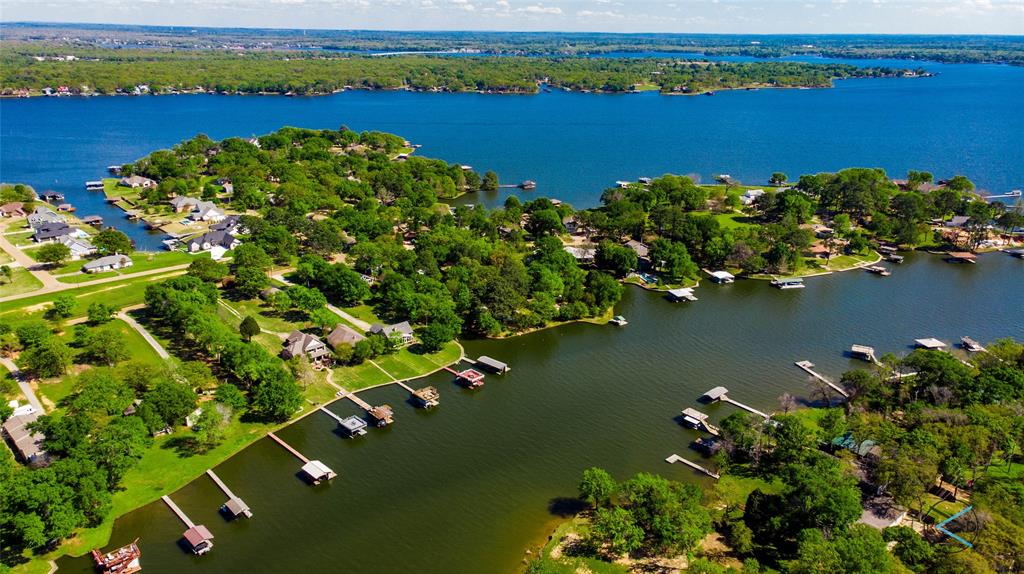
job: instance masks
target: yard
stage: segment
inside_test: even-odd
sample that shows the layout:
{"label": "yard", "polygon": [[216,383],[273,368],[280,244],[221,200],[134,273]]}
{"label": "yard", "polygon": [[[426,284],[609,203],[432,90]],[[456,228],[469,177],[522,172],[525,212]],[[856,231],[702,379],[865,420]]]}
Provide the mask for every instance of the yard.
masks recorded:
{"label": "yard", "polygon": [[11,268],[12,276],[9,282],[4,278],[0,278],[0,296],[6,296],[15,295],[32,292],[42,287],[42,283],[26,269],[22,267]]}
{"label": "yard", "polygon": [[98,278],[135,273],[190,263],[196,257],[210,257],[210,253],[204,253],[193,255],[179,251],[165,251],[163,252],[137,252],[131,255],[133,265],[126,269],[98,274],[87,274],[81,271],[82,267],[88,260],[71,261],[51,272],[62,282],[67,283],[77,283]]}

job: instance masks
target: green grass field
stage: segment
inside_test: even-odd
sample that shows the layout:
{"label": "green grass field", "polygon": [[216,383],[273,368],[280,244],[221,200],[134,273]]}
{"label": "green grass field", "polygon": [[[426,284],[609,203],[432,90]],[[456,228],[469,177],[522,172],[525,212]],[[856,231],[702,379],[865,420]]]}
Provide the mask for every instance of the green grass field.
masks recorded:
{"label": "green grass field", "polygon": [[10,282],[5,279],[0,279],[0,296],[8,296],[31,292],[41,288],[43,284],[26,269],[21,267],[16,267],[11,269],[12,275]]}
{"label": "green grass field", "polygon": [[456,342],[448,343],[440,352],[432,354],[417,354],[403,348],[393,355],[385,355],[359,365],[334,368],[334,382],[349,390],[357,390],[390,382],[395,379],[406,379],[423,376],[455,361],[461,356],[462,349]]}
{"label": "green grass field", "polygon": [[739,213],[724,213],[722,214],[716,214],[715,218],[724,229],[733,229],[749,227],[754,227],[758,224],[753,223],[749,216]]}

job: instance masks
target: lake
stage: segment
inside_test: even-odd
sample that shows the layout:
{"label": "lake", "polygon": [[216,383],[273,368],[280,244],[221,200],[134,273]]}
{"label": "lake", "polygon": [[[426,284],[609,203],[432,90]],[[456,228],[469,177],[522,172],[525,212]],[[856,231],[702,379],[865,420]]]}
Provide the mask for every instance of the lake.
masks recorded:
{"label": "lake", "polygon": [[[216,138],[264,134],[285,125],[389,131],[423,145],[417,153],[497,172],[505,184],[534,179],[539,186],[522,197],[554,196],[581,208],[595,205],[601,191],[617,180],[667,173],[699,174],[705,182],[722,172],[751,184],[764,183],[772,172],[781,170],[794,179],[800,174],[858,166],[877,166],[902,177],[908,169],[930,170],[939,178],[962,172],[984,189],[1002,193],[1024,184],[1024,68],[995,65],[953,65],[885,60],[846,60],[864,66],[924,67],[938,76],[914,79],[864,79],[839,81],[833,89],[718,92],[715,96],[661,96],[655,93],[613,95],[554,92],[531,96],[353,91],[324,97],[182,95],[178,96],[8,99],[0,100],[0,180],[64,192],[82,215],[98,214],[128,232],[141,248],[160,249],[160,237],[124,220],[122,211],[104,203],[102,194],[84,192],[83,182],[105,176],[105,166],[128,162],[202,132]],[[507,192],[467,197],[462,202],[499,203]]]}
{"label": "lake", "polygon": [[[852,343],[872,345],[881,353],[907,354],[915,338],[934,337],[953,343],[965,334],[984,342],[1007,336],[1024,339],[1024,311],[1020,299],[1024,263],[1002,253],[980,255],[978,265],[948,265],[939,256],[913,254],[886,279],[858,270],[808,280],[804,290],[780,291],[761,281],[740,281],[731,285],[703,284],[697,291],[699,302],[674,304],[657,294],[630,287],[617,310],[630,320],[625,328],[576,324],[503,341],[467,342],[468,356],[489,355],[509,363],[513,370],[504,376],[488,376],[485,387],[472,393],[454,385],[447,374],[428,379],[441,391],[441,406],[427,413],[405,403],[406,393],[392,386],[363,393],[370,403],[388,402],[396,408],[396,424],[351,441],[334,434],[335,421],[317,412],[277,434],[309,457],[320,459],[339,474],[331,483],[311,488],[296,477],[300,462],[266,438],[220,465],[215,472],[252,507],[254,518],[228,523],[217,514],[223,495],[205,475],[174,494],[174,501],[197,522],[207,525],[216,537],[213,552],[197,558],[176,545],[185,528],[159,500],[117,521],[111,543],[118,546],[139,537],[146,573],[222,573],[335,571],[467,574],[515,572],[528,549],[537,549],[559,519],[548,510],[561,497],[573,497],[580,472],[590,466],[603,466],[621,480],[639,471],[657,472],[675,480],[707,482],[686,467],[663,462],[673,452],[699,461],[687,445],[699,435],[674,421],[684,407],[697,406],[716,422],[736,410],[728,405],[699,406],[695,399],[716,385],[727,386],[733,398],[765,411],[777,410],[779,395],[811,396],[807,376],[792,363],[810,359],[824,375],[837,378],[846,370],[867,365],[843,356]],[[60,572],[92,572],[89,559],[63,560]],[[343,401],[329,407],[340,415],[359,414],[353,404]]]}
{"label": "lake", "polygon": [[[659,295],[630,287],[617,310],[630,320],[625,328],[576,324],[503,341],[470,341],[467,355],[487,354],[512,364],[513,370],[474,393],[458,389],[445,374],[428,379],[442,391],[442,405],[430,413],[412,409],[398,387],[367,391],[367,400],[396,406],[396,425],[351,442],[336,436],[332,419],[318,412],[280,432],[280,437],[340,473],[332,483],[312,488],[297,479],[298,461],[265,439],[217,467],[218,475],[253,508],[254,518],[227,524],[217,513],[223,495],[203,476],[172,496],[185,511],[216,534],[214,551],[198,559],[176,545],[184,528],[159,501],[117,520],[112,546],[140,538],[145,572],[273,572],[315,569],[449,574],[516,571],[527,549],[537,548],[559,519],[549,507],[574,494],[580,471],[603,465],[621,480],[638,471],[657,472],[678,480],[705,482],[685,467],[662,462],[671,453],[697,458],[687,446],[697,435],[674,422],[678,413],[715,385],[727,386],[734,398],[763,410],[773,410],[782,392],[809,397],[807,378],[792,362],[807,359],[832,378],[860,364],[843,356],[853,342],[904,355],[915,338],[937,337],[951,343],[966,334],[984,343],[1003,336],[1024,338],[1024,308],[1019,301],[1024,265],[1004,254],[980,255],[978,265],[949,265],[936,256],[913,254],[886,279],[858,271],[810,279],[804,290],[778,291],[757,280],[701,287],[693,304],[671,304]],[[7,100],[0,101],[0,179],[65,192],[83,215],[100,212],[147,248],[160,248],[158,237],[128,223],[81,184],[104,175],[105,165],[127,162],[200,132],[216,138],[262,134],[284,125],[390,131],[423,145],[420,154],[498,172],[504,182],[536,179],[539,188],[523,197],[554,196],[582,207],[595,206],[601,190],[618,180],[668,172],[700,174],[705,181],[723,171],[747,183],[763,182],[776,169],[791,175],[856,166],[878,166],[900,176],[908,169],[928,169],[940,177],[960,172],[995,193],[1024,183],[1024,69],[992,65],[923,64],[935,78],[842,81],[832,90],[772,90],[723,92],[711,97],[546,93],[535,96],[351,92],[316,98],[189,96]],[[61,572],[92,572],[89,559],[63,559]],[[727,404],[702,407],[716,422],[733,411]],[[505,196],[501,193],[463,200],[496,204]],[[342,416],[357,412],[348,402],[330,407]],[[856,60],[858,65],[920,65]]]}

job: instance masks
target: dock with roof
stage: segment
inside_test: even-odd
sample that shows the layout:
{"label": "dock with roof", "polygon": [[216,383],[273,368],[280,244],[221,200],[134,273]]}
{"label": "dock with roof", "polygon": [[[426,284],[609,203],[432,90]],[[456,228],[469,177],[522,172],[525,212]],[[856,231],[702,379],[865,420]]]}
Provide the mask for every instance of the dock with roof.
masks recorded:
{"label": "dock with roof", "polygon": [[233,518],[241,516],[248,518],[252,518],[252,513],[249,507],[240,497],[236,496],[218,476],[211,469],[206,471],[206,473],[228,498],[227,502],[221,507],[221,511]]}
{"label": "dock with roof", "polygon": [[754,408],[734,400],[728,396],[728,389],[722,386],[717,386],[708,391],[701,396],[701,401],[709,403],[719,401],[728,403],[744,410],[762,417],[767,420],[771,417],[767,414]]}

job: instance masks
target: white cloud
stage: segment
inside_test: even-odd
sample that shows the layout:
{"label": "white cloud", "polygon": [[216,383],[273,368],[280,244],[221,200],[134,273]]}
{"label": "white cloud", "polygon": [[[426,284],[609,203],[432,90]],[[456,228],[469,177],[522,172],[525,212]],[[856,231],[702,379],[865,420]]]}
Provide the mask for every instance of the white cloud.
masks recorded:
{"label": "white cloud", "polygon": [[547,14],[558,15],[563,13],[562,8],[555,6],[545,6],[542,4],[535,4],[516,9],[516,12],[520,12],[532,14]]}

